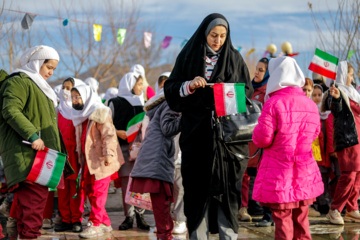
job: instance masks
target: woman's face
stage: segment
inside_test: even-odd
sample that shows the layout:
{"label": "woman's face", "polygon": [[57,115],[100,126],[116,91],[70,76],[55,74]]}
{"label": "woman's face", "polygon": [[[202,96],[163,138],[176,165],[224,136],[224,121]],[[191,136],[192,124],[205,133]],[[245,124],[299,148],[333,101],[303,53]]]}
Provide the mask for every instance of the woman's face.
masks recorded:
{"label": "woman's face", "polygon": [[63,83],[62,89],[70,91],[72,89],[73,85],[71,81],[67,81]]}
{"label": "woman's face", "polygon": [[260,62],[258,62],[256,66],[255,75],[254,81],[258,83],[262,81],[265,75],[266,71],[266,65],[264,63]]}
{"label": "woman's face", "polygon": [[58,60],[48,60],[45,64],[44,62],[40,69],[39,74],[46,80],[53,75],[53,72],[56,68],[58,64]]}
{"label": "woman's face", "polygon": [[351,82],[352,83],[354,79],[353,74],[354,76],[354,70],[353,68],[349,68],[347,76],[347,80],[346,84],[347,86],[351,86]]}
{"label": "woman's face", "polygon": [[311,96],[311,92],[312,94],[313,88],[309,85],[305,85],[303,88],[303,93],[304,91],[306,95],[309,99]]}
{"label": "woman's face", "polygon": [[227,31],[227,30],[224,26],[218,25],[220,26],[215,26],[209,33],[207,37],[207,43],[210,47],[210,48],[216,52],[220,50],[220,49],[223,45],[226,39]]}
{"label": "woman's face", "polygon": [[77,110],[82,110],[83,106],[84,106],[83,101],[80,94],[77,90],[72,90],[71,92],[72,104],[73,108]]}
{"label": "woman's face", "polygon": [[137,77],[137,80],[132,90],[133,90],[134,94],[139,96],[140,95],[142,94],[143,84],[143,80],[140,76],[138,79]]}
{"label": "woman's face", "polygon": [[321,103],[322,97],[322,90],[318,89],[319,88],[314,88],[314,89],[312,93],[312,97],[313,101],[317,104]]}

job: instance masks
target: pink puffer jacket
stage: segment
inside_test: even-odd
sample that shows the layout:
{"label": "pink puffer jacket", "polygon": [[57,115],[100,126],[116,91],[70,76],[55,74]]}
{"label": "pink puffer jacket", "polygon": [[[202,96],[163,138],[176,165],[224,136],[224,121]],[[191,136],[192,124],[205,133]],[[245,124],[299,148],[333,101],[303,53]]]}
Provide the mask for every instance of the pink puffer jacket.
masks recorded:
{"label": "pink puffer jacket", "polygon": [[300,87],[287,87],[270,94],[271,98],[265,103],[258,124],[254,130],[253,137],[253,142],[259,147],[264,149],[263,157],[260,164],[255,182],[253,194],[253,199],[260,202],[267,203],[284,203],[297,202],[303,200],[315,198],[323,193],[324,188],[320,172],[312,154],[311,144],[319,134],[320,128],[320,118],[318,109],[315,103],[310,99],[306,97]]}

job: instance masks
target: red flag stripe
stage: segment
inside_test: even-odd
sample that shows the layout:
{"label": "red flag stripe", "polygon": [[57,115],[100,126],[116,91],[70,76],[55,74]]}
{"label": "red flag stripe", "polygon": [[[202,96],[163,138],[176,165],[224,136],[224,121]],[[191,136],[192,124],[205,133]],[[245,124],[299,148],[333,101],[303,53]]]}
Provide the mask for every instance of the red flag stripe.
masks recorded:
{"label": "red flag stripe", "polygon": [[36,182],[37,179],[40,173],[42,168],[48,152],[48,148],[46,146],[45,149],[42,151],[38,151],[35,157],[33,165],[31,170],[28,176],[27,175],[27,180],[34,182]]}
{"label": "red flag stripe", "polygon": [[214,87],[214,93],[215,105],[216,111],[218,116],[222,116],[226,115],[225,101],[224,98],[224,84],[222,83],[218,84],[215,84]]}
{"label": "red flag stripe", "polygon": [[336,80],[336,72],[330,71],[316,64],[312,63],[311,63],[308,69],[312,71],[322,75],[328,78],[330,78]]}

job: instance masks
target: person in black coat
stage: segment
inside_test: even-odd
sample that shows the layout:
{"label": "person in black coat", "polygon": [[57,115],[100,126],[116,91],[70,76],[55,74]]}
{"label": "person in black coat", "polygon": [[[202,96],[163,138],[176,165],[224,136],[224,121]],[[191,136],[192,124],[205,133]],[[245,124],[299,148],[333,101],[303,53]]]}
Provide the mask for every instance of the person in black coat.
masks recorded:
{"label": "person in black coat", "polygon": [[[228,152],[217,138],[213,119],[215,113],[214,96],[213,89],[205,84],[210,83],[246,83],[245,89],[247,97],[251,98],[253,92],[247,67],[239,52],[231,44],[229,23],[223,15],[214,13],[207,16],[191,38],[184,47],[178,56],[173,70],[164,88],[166,99],[171,109],[178,112],[182,112],[180,145],[182,152],[182,163],[181,170],[183,178],[184,192],[184,211],[187,218],[190,239],[207,239],[209,231],[213,233],[220,232],[220,238],[227,238],[236,239],[238,230],[238,212],[241,202],[241,190],[242,178],[247,165],[247,160],[241,159]],[[248,154],[248,144],[241,144],[228,146],[232,152],[236,152],[244,155]]]}

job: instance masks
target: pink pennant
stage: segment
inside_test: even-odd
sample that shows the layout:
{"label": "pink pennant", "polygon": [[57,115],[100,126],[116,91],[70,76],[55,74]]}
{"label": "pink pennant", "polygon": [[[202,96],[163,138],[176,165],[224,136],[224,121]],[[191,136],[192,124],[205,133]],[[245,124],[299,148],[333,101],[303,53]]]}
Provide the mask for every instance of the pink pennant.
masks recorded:
{"label": "pink pennant", "polygon": [[161,45],[162,48],[165,49],[169,46],[172,39],[172,37],[170,36],[166,36],[163,41]]}
{"label": "pink pennant", "polygon": [[145,48],[147,48],[151,46],[152,34],[153,33],[148,32],[144,32],[144,42]]}

